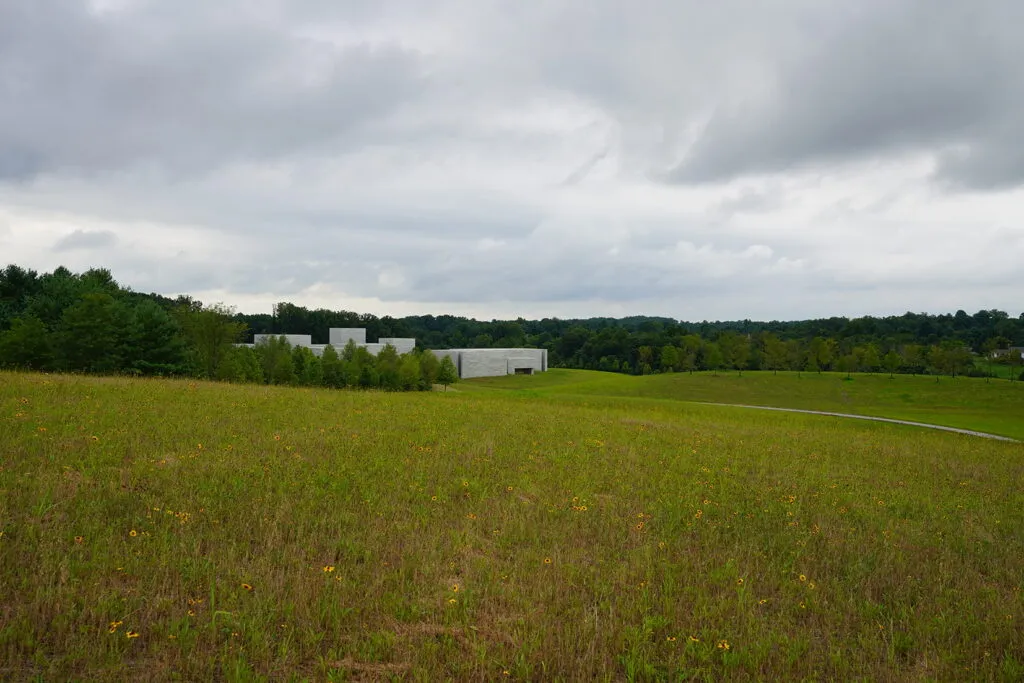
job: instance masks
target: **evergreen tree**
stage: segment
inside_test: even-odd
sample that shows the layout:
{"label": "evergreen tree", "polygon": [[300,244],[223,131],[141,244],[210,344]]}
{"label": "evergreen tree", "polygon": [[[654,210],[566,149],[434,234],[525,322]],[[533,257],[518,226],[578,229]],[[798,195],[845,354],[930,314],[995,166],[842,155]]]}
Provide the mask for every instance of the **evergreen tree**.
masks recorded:
{"label": "evergreen tree", "polygon": [[137,374],[148,375],[175,375],[184,373],[186,369],[186,345],[179,325],[167,311],[152,300],[143,300],[131,308],[122,353],[126,367]]}
{"label": "evergreen tree", "polygon": [[16,265],[12,264],[0,271],[0,331],[8,330],[12,325],[14,318],[22,316],[30,298],[38,291],[40,285],[38,275],[35,271],[23,269]]}
{"label": "evergreen tree", "polygon": [[0,333],[0,367],[8,367],[38,371],[50,369],[54,361],[53,347],[49,331],[39,319],[31,315],[20,317],[10,320],[10,329]]}
{"label": "evergreen tree", "polygon": [[127,321],[126,311],[106,292],[92,292],[83,295],[77,302],[65,309],[61,315],[55,334],[59,363],[66,370],[100,374],[118,372],[122,367],[123,332]]}
{"label": "evergreen tree", "polygon": [[62,265],[53,271],[40,277],[33,294],[29,296],[26,304],[25,311],[41,320],[51,329],[55,329],[64,311],[78,301],[83,293],[80,279]]}

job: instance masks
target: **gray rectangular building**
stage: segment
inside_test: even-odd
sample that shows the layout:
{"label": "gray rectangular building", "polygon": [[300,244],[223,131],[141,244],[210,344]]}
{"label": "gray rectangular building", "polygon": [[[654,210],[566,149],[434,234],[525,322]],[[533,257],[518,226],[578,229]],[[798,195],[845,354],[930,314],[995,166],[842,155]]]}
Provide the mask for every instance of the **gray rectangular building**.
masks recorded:
{"label": "gray rectangular building", "polygon": [[450,357],[457,368],[460,378],[466,379],[478,377],[499,376],[514,374],[530,374],[547,371],[547,349],[512,348],[510,349],[450,349],[433,351],[439,358]]}

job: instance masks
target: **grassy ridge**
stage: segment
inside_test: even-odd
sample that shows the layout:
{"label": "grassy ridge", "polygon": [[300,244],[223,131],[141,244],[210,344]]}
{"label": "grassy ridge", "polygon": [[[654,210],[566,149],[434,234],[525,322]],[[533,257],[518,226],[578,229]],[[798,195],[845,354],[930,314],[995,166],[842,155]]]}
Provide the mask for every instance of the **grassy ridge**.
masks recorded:
{"label": "grassy ridge", "polygon": [[[1024,674],[1024,599],[1019,559],[1024,555],[1024,463],[1019,445],[877,424],[831,421],[800,415],[749,413],[687,403],[602,397],[532,398],[520,392],[478,390],[414,395],[326,391],[165,381],[97,379],[0,373],[0,582],[0,677],[6,679],[342,680],[405,677],[414,679],[729,680],[1019,680]],[[567,384],[571,374],[552,373],[542,381]]]}
{"label": "grassy ridge", "polygon": [[829,411],[903,419],[988,432],[1024,440],[1024,383],[970,378],[940,378],[897,375],[892,378],[883,374],[855,374],[848,380],[841,373],[792,373],[746,372],[741,376],[734,373],[667,374],[639,377],[599,372],[556,369],[535,377],[513,376],[475,379],[460,385],[460,390],[508,389],[534,396],[603,396],[746,404]]}

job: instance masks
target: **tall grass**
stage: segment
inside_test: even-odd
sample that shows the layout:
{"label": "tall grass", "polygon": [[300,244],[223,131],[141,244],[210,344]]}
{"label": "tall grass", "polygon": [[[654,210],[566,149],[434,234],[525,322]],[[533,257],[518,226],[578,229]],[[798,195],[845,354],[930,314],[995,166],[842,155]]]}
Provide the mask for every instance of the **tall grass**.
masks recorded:
{"label": "tall grass", "polygon": [[385,394],[0,373],[0,590],[0,677],[9,680],[337,680],[407,678],[417,680],[1020,680],[1024,673],[1022,447],[889,425],[846,423],[800,415],[748,414],[692,404],[593,397],[547,399],[500,392]]}

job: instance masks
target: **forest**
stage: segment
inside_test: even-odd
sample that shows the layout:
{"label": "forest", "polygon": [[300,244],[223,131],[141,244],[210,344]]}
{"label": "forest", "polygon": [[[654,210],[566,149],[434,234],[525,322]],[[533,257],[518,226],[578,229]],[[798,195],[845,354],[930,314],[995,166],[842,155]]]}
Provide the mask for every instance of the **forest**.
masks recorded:
{"label": "forest", "polygon": [[[550,366],[637,374],[731,370],[875,372],[1020,378],[1022,358],[1007,349],[1024,346],[1024,312],[1016,318],[996,309],[948,314],[907,313],[897,316],[759,322],[751,321],[684,322],[664,317],[648,317],[482,321],[448,315],[395,317],[306,308],[282,301],[268,314],[243,314],[219,303],[206,305],[190,297],[139,293],[119,284],[108,269],[94,268],[78,274],[62,267],[43,274],[11,264],[0,272],[0,366],[52,371],[173,376],[180,375],[232,381],[403,389],[428,389],[443,372],[429,349],[527,347],[548,348]],[[234,346],[238,342],[251,342],[254,334],[311,334],[315,343],[327,343],[329,327],[366,327],[368,337],[416,337],[418,349],[407,357],[387,352],[375,358],[361,349],[332,349],[324,358],[274,342],[252,349]]]}

